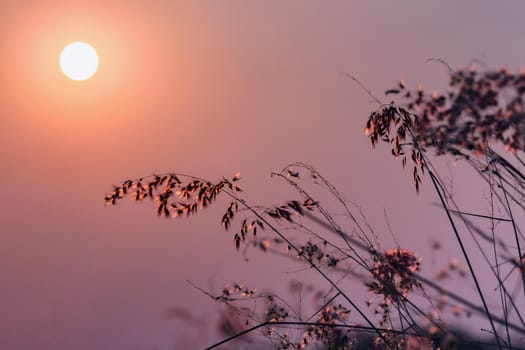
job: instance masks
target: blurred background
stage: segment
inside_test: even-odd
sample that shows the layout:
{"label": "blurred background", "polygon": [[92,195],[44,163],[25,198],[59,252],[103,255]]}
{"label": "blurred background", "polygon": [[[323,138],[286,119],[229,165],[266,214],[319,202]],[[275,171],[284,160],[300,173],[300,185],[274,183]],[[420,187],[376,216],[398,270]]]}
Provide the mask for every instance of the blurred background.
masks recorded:
{"label": "blurred background", "polygon": [[[415,193],[409,171],[403,171],[384,146],[374,152],[363,132],[367,116],[378,106],[347,74],[354,76],[386,103],[390,99],[382,93],[403,78],[411,89],[422,83],[425,88],[440,90],[447,85],[447,68],[427,59],[440,58],[455,68],[475,63],[492,68],[503,66],[515,71],[525,64],[523,2],[463,1],[418,2],[320,1],[123,1],[7,0],[0,2],[0,298],[0,343],[4,349],[173,349],[184,340],[197,349],[221,339],[214,326],[218,305],[187,283],[186,279],[206,289],[220,290],[225,283],[242,282],[251,287],[286,294],[291,280],[319,282],[311,271],[296,272],[298,264],[252,251],[248,262],[233,247],[232,234],[219,227],[223,204],[189,219],[171,220],[156,217],[153,205],[127,203],[105,208],[102,196],[122,180],[175,170],[215,180],[241,172],[245,199],[254,204],[273,204],[292,197],[293,193],[269,174],[299,160],[313,165],[352,201],[360,204],[375,229],[384,250],[396,246],[391,234],[385,229],[385,211],[398,242],[424,256],[422,272],[430,277],[459,252],[426,177],[420,196]],[[84,83],[74,83],[62,75],[57,60],[64,45],[79,40],[91,43],[99,52],[100,68],[94,78]],[[471,197],[477,187],[460,165],[443,165],[444,176],[454,180],[456,195],[471,198],[464,205],[473,210],[485,207]],[[168,315],[170,309],[181,306],[204,322],[201,330]],[[430,249],[436,239],[445,247],[437,254]]]}

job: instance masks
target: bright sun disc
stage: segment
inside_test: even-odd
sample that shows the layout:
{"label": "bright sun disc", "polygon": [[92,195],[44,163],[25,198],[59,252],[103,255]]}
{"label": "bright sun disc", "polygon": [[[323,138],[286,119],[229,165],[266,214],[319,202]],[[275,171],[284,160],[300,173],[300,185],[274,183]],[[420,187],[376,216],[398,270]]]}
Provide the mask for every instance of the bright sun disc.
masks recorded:
{"label": "bright sun disc", "polygon": [[99,61],[97,53],[93,47],[86,43],[82,42],[74,42],[64,48],[60,56],[60,66],[64,74],[72,80],[81,81],[91,78],[97,71]]}

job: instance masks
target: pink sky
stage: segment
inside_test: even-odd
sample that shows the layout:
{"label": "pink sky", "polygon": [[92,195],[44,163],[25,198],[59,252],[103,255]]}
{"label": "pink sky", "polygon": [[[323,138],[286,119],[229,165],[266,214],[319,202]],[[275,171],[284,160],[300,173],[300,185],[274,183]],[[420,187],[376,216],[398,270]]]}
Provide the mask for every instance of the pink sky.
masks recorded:
{"label": "pink sky", "polygon": [[[429,238],[443,235],[432,221],[413,218],[433,216],[435,197],[427,191],[416,197],[408,176],[384,150],[373,152],[363,131],[367,115],[375,107],[363,91],[340,73],[351,73],[379,95],[402,76],[412,87],[419,83],[439,89],[447,82],[444,67],[426,62],[428,58],[439,57],[455,67],[467,65],[472,59],[483,59],[490,68],[505,65],[514,70],[525,64],[523,15],[525,6],[522,2],[466,1],[405,2],[333,1],[147,1],[38,1],[4,1],[0,3],[0,279],[0,343],[4,349],[169,349],[184,329],[164,315],[168,307],[184,304],[199,314],[214,313],[216,306],[184,282],[188,279],[207,288],[210,278],[216,288],[231,281],[243,281],[260,288],[269,287],[271,279],[310,278],[306,275],[288,276],[281,272],[292,270],[254,253],[254,260],[246,265],[232,247],[231,236],[219,227],[220,211],[212,210],[189,220],[171,221],[155,218],[153,206],[124,203],[116,208],[104,208],[103,195],[115,183],[127,178],[175,170],[213,179],[241,172],[247,200],[268,204],[285,198],[273,192],[277,181],[269,179],[269,173],[297,160],[313,164],[374,219],[381,219],[386,208],[399,242],[427,254]],[[79,85],[62,76],[57,57],[64,46],[75,40],[89,41],[99,51],[101,67],[93,79]],[[272,287],[277,291],[286,289],[286,282]],[[392,244],[390,234],[384,233],[385,245]],[[211,336],[200,347],[217,340]]]}

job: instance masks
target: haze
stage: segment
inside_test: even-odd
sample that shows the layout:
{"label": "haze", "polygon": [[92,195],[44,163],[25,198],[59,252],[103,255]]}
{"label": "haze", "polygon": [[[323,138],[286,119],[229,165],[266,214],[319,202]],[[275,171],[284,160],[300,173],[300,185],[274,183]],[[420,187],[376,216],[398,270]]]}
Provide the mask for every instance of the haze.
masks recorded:
{"label": "haze", "polygon": [[[289,275],[279,259],[272,265],[259,253],[248,263],[234,249],[230,234],[220,228],[220,211],[211,210],[189,220],[165,220],[155,217],[153,206],[127,203],[114,208],[104,207],[103,194],[121,180],[174,170],[213,179],[241,172],[247,200],[267,204],[284,198],[271,190],[279,185],[268,174],[296,160],[314,165],[349,197],[365,209],[373,222],[382,219],[385,208],[399,242],[427,254],[430,238],[443,234],[431,220],[413,220],[432,212],[434,197],[415,194],[406,172],[383,150],[373,152],[364,133],[364,121],[375,106],[363,90],[341,73],[350,73],[379,95],[402,77],[413,87],[420,83],[439,90],[446,82],[445,67],[427,62],[427,58],[439,57],[455,67],[467,65],[475,58],[492,67],[506,66],[514,70],[525,64],[523,16],[525,5],[518,1],[406,1],[402,2],[338,1],[204,1],[51,1],[33,1],[4,1],[0,3],[0,296],[0,343],[4,349],[170,349],[188,329],[165,315],[170,306],[184,305],[197,315],[214,315],[217,305],[185,282],[220,288],[223,283],[241,281],[255,287],[287,290],[286,279],[307,277]],[[89,41],[100,54],[99,72],[83,85],[75,85],[61,74],[57,61],[61,49],[70,41]],[[217,337],[210,333],[200,346],[211,344]],[[384,233],[386,242],[391,242],[390,234]],[[284,283],[271,285],[276,278]],[[421,238],[414,244],[415,232]]]}

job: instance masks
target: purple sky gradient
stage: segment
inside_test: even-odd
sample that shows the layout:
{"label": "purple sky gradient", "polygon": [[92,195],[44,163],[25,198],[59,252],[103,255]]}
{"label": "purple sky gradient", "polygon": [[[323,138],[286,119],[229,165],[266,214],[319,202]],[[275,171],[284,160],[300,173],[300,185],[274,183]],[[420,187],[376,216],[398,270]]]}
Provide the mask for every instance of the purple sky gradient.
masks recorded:
{"label": "purple sky gradient", "polygon": [[[213,315],[217,305],[184,282],[188,279],[201,286],[219,288],[226,282],[241,281],[260,289],[287,290],[287,279],[312,279],[312,273],[284,274],[298,267],[254,252],[249,264],[233,249],[231,233],[225,233],[219,224],[222,207],[210,210],[188,220],[165,220],[155,217],[152,204],[123,203],[115,208],[104,207],[103,194],[121,180],[170,171],[189,173],[215,180],[241,171],[246,198],[253,203],[270,204],[288,198],[288,193],[269,174],[296,160],[313,164],[353,201],[362,205],[386,249],[394,245],[390,234],[384,231],[384,209],[401,244],[420,252],[427,262],[431,239],[437,237],[445,244],[454,238],[433,203],[437,200],[425,178],[421,195],[416,195],[409,176],[384,148],[373,151],[363,131],[366,117],[377,106],[343,72],[356,76],[379,97],[401,77],[413,88],[420,82],[430,89],[444,88],[447,78],[444,66],[426,61],[437,56],[457,68],[478,59],[493,69],[504,65],[513,71],[525,64],[523,12],[525,5],[522,1],[400,1],[287,1],[151,1],[147,3],[124,1],[38,1],[4,1],[0,3],[0,300],[0,343],[4,349],[169,349],[188,329],[165,316],[167,308],[183,304],[197,315]],[[93,80],[81,85],[62,77],[57,63],[60,49],[73,40],[88,40],[100,51],[101,68]],[[458,177],[458,196],[466,196],[477,187]],[[453,243],[437,257],[442,263],[459,254]],[[211,334],[197,346],[209,345],[218,338]],[[436,267],[422,265],[425,273],[432,276]]]}

